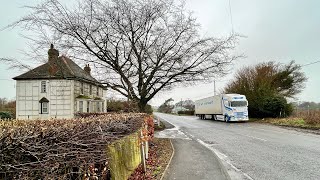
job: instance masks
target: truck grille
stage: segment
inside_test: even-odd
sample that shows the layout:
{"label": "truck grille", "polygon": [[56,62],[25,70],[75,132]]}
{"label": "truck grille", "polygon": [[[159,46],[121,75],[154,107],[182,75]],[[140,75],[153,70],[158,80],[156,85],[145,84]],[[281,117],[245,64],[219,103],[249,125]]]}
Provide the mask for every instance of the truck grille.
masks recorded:
{"label": "truck grille", "polygon": [[243,117],[244,115],[244,113],[242,112],[235,112],[235,117]]}

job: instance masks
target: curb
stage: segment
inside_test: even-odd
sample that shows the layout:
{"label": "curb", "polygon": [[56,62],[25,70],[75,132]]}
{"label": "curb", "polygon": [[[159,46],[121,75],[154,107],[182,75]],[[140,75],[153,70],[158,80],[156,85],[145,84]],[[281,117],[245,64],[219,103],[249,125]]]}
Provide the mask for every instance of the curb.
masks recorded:
{"label": "curb", "polygon": [[225,166],[224,166],[222,161],[214,151],[213,153],[214,155],[217,159],[219,163],[219,165],[225,175],[227,179],[227,180],[231,180],[230,174],[228,172]]}
{"label": "curb", "polygon": [[171,139],[170,140],[169,138],[170,142],[173,152],[167,165],[163,173],[162,174],[161,178],[159,179],[162,180],[163,180],[164,176],[166,173],[170,165],[172,160],[175,153],[175,150],[173,145]]}

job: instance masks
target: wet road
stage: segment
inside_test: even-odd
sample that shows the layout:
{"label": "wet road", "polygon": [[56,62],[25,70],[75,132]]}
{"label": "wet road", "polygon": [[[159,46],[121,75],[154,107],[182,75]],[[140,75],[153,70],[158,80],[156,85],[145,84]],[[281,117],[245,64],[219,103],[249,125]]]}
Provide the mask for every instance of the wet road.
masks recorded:
{"label": "wet road", "polygon": [[[209,120],[201,120],[196,117],[190,116],[178,116],[166,114],[155,113],[156,116],[173,124],[182,133],[187,137],[199,141],[198,145],[202,145],[217,155],[227,169],[231,179],[277,179],[281,180],[306,179],[320,179],[320,136],[315,134],[300,132],[269,125],[254,123],[227,123]],[[176,136],[181,136],[181,134],[172,134],[172,139]]]}

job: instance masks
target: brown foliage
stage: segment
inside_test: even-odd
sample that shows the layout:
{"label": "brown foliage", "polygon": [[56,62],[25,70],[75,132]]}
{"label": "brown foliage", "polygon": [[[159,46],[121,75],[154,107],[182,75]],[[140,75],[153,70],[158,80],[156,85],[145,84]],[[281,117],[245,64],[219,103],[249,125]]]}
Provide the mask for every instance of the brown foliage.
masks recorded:
{"label": "brown foliage", "polygon": [[108,159],[106,159],[106,146],[110,143],[130,133],[137,131],[142,125],[145,114],[107,114],[103,115],[77,119],[65,120],[34,120],[0,121],[0,179],[81,179],[87,177],[98,177],[100,180],[106,178],[107,167]]}
{"label": "brown foliage", "polygon": [[7,101],[7,99],[5,98],[0,98],[0,112],[9,112],[12,116],[12,118],[15,118],[16,116],[16,101],[14,100]]}
{"label": "brown foliage", "polygon": [[262,118],[267,117],[276,117],[280,114],[284,114],[289,115],[291,111],[291,105],[287,103],[286,98],[293,97],[302,91],[304,87],[304,83],[307,79],[302,71],[300,66],[291,61],[291,62],[287,64],[283,64],[272,62],[261,63],[254,66],[242,68],[237,73],[234,80],[228,83],[224,90],[224,93],[237,93],[242,94],[246,96],[249,102],[248,106],[249,108],[249,116],[254,117],[258,117]]}
{"label": "brown foliage", "polygon": [[320,125],[320,110],[296,110],[293,115],[293,117],[301,118],[304,119],[305,123],[312,125]]}

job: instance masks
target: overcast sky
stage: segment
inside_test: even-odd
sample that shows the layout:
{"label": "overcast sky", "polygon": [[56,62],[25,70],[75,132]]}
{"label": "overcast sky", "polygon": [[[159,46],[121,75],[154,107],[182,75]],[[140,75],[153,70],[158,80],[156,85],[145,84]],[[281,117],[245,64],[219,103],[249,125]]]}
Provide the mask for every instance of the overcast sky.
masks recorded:
{"label": "overcast sky", "polygon": [[[252,65],[266,61],[275,61],[283,63],[287,63],[294,59],[299,64],[303,65],[317,61],[320,61],[320,0],[306,0],[308,1],[297,0],[230,0],[232,19],[232,23],[230,13],[229,4],[229,0],[186,0],[187,8],[192,11],[202,27],[202,36],[228,36],[232,31],[232,24],[234,32],[238,33],[247,37],[241,39],[235,53],[242,53],[246,55],[246,58],[236,61],[232,67],[236,71],[237,69],[246,65]],[[213,95],[214,88],[213,83],[208,84],[200,84],[196,86],[175,88],[170,91],[162,92],[155,97],[151,102],[152,105],[160,105],[165,99],[172,98],[176,101],[188,99],[194,100],[208,96]],[[23,56],[19,50],[27,48],[26,44],[26,40],[19,35],[19,29],[0,31],[0,57],[11,57],[23,59]],[[308,79],[306,87],[302,93],[297,96],[299,101],[311,101],[320,102],[319,88],[320,86],[320,62],[309,66],[304,66],[303,69]],[[18,0],[11,0],[2,3],[0,9],[0,27],[3,27],[27,13],[25,9],[21,8],[23,5],[33,5],[41,0],[28,0],[28,4],[24,1]],[[22,73],[16,70],[8,69],[8,65],[0,64],[0,97],[15,98],[15,90],[13,77]],[[216,90],[222,89],[227,81],[232,79],[232,73],[225,77],[216,81]]]}

